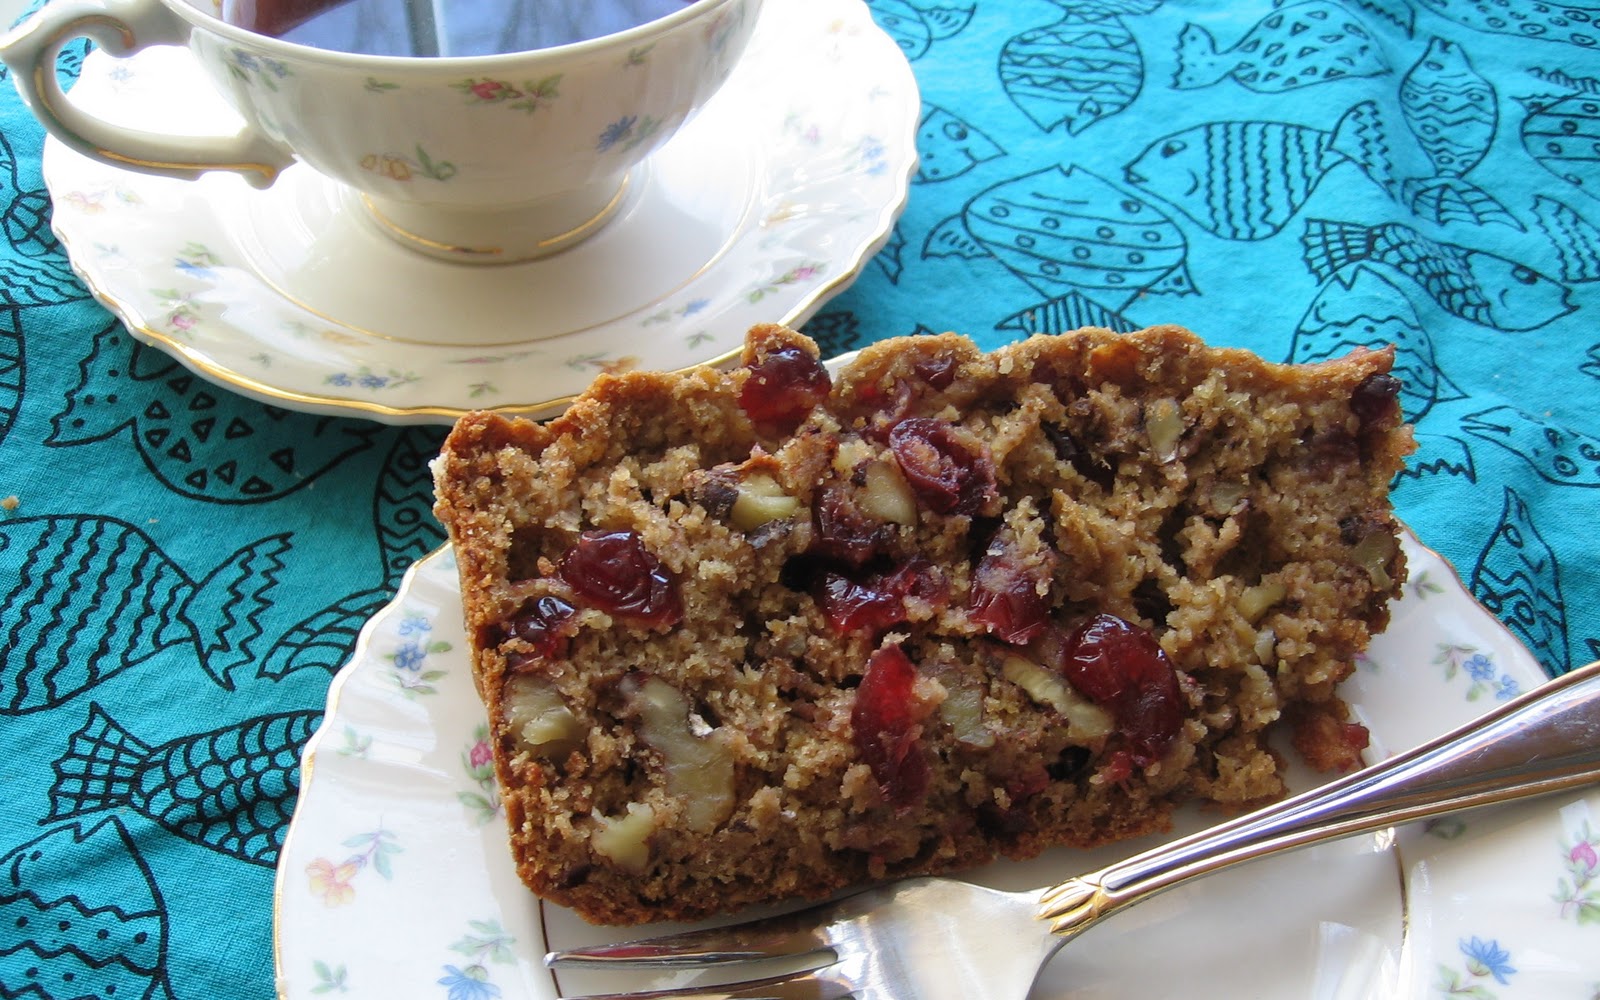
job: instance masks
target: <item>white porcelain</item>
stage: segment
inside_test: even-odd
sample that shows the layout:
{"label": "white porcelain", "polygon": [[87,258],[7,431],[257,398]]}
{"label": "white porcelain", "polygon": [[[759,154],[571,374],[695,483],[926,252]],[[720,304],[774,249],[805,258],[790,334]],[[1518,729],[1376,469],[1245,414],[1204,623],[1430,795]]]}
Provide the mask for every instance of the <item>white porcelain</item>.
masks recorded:
{"label": "white porcelain", "polygon": [[[637,172],[614,222],[577,247],[540,260],[496,267],[460,267],[408,252],[383,236],[346,190],[299,164],[262,192],[229,175],[183,182],[110,167],[48,139],[42,165],[54,205],[53,224],[85,284],[141,339],[171,353],[198,373],[256,399],[296,409],[401,422],[449,422],[472,407],[550,416],[602,370],[679,368],[735,356],[749,326],[759,322],[801,323],[848,284],[885,240],[904,205],[916,165],[915,134],[921,101],[908,62],[859,0],[768,0],[742,61],[721,93]],[[159,118],[170,100],[204,86],[199,69],[184,51],[167,47],[117,61],[92,52],[72,93],[83,106],[137,123]],[[232,112],[217,101],[194,105],[195,128],[210,128]]]}
{"label": "white porcelain", "polygon": [[[331,689],[325,720],[305,754],[299,803],[279,864],[276,900],[276,973],[281,1000],[337,996],[446,996],[463,1000],[544,1000],[558,995],[558,982],[539,963],[546,949],[638,934],[594,927],[529,895],[513,873],[491,770],[483,711],[472,686],[453,555],[446,547],[415,566],[392,604],[373,619]],[[1406,1000],[1454,996],[1506,1000],[1590,997],[1600,979],[1600,949],[1593,944],[1600,913],[1600,793],[1566,795],[1320,847],[1246,866],[1166,893],[1086,933],[1051,962],[1033,993],[1036,1000],[1255,998],[1262,1000]],[[1473,718],[1495,700],[1542,683],[1544,676],[1528,652],[1464,590],[1450,566],[1408,534],[1403,541],[1413,569],[1389,630],[1376,641],[1345,690],[1374,736],[1373,755],[1398,752]],[[1145,846],[1143,841],[1092,852],[1056,851],[1030,862],[998,864],[975,874],[982,882],[1013,889],[1045,884]],[[640,981],[593,973],[562,973],[560,993],[627,987]],[[1216,817],[1191,811],[1179,823],[1187,831]],[[1296,770],[1296,788],[1314,780]]]}
{"label": "white porcelain", "polygon": [[[121,167],[186,178],[210,171],[235,172],[257,187],[268,186],[298,162],[360,194],[382,230],[412,249],[462,262],[506,262],[548,254],[591,236],[617,213],[630,171],[665,142],[727,81],[756,23],[762,0],[697,0],[662,18],[600,38],[522,53],[429,58],[365,56],[300,45],[233,26],[214,14],[211,0],[54,0],[0,42],[0,52],[27,104],[53,135],[81,153]],[[220,96],[239,115],[230,127],[194,130],[189,116],[199,94],[178,96],[153,123],[95,111],[66,96],[50,69],[63,44],[85,35],[116,56],[174,43],[186,45]]]}

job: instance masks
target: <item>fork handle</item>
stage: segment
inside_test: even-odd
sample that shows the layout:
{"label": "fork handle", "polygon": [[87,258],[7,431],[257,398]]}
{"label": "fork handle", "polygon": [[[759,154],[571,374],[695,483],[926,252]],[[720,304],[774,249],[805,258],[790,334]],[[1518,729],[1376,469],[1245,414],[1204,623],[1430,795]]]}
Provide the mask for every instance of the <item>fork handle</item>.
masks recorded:
{"label": "fork handle", "polygon": [[1111,913],[1191,879],[1272,854],[1437,815],[1574,788],[1600,780],[1600,660],[1548,682],[1433,741],[1305,793],[1043,890],[1039,914],[1057,935],[1069,938]]}

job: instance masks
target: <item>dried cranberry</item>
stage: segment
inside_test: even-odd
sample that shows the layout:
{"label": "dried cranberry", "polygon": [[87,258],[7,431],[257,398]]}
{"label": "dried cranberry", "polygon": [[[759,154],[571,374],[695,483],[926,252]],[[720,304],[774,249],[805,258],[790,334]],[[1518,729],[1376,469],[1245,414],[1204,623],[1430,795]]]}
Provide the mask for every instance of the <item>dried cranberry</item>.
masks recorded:
{"label": "dried cranberry", "polygon": [[561,559],[558,570],[560,576],[582,603],[645,627],[670,627],[682,619],[683,607],[676,583],[635,532],[630,530],[586,530]]}
{"label": "dried cranberry", "polygon": [[1145,767],[1165,755],[1184,721],[1184,709],[1175,670],[1150,631],[1115,616],[1103,613],[1092,616],[1064,636],[1059,628],[1048,631],[1040,641],[1043,658],[1063,674],[1076,690],[1112,714],[1119,732],[1130,742],[1133,762]]}
{"label": "dried cranberry", "polygon": [[792,428],[818,403],[825,399],[831,390],[831,377],[817,358],[796,346],[783,346],[763,355],[750,366],[750,374],[740,390],[739,403],[752,420]]}
{"label": "dried cranberry", "polygon": [[1355,387],[1350,398],[1350,409],[1357,417],[1363,430],[1382,421],[1394,419],[1398,412],[1398,400],[1402,385],[1400,380],[1389,374],[1380,372],[1370,375]]}
{"label": "dried cranberry", "polygon": [[825,616],[835,631],[842,634],[863,630],[876,635],[906,620],[906,598],[912,595],[937,602],[941,597],[942,582],[933,571],[930,563],[923,559],[914,559],[893,572],[871,575],[862,580],[855,580],[836,572],[826,572],[818,584],[817,598]]}
{"label": "dried cranberry", "polygon": [[933,418],[908,418],[898,423],[889,434],[890,445],[905,477],[920,501],[929,509],[942,514],[976,514],[995,493],[994,471],[990,458],[963,441],[952,424]]}
{"label": "dried cranberry", "polygon": [[969,615],[1003,641],[1018,645],[1028,644],[1045,630],[1050,614],[1049,592],[1054,554],[1046,549],[1042,558],[1033,564],[1025,564],[1009,537],[996,536],[974,571],[969,607]]}
{"label": "dried cranberry", "polygon": [[915,362],[913,369],[919,378],[934,389],[941,390],[947,389],[954,381],[959,365],[958,359],[952,355],[941,354],[920,358]]}
{"label": "dried cranberry", "polygon": [[[520,640],[531,645],[536,656],[551,660],[566,656],[571,632],[566,627],[576,613],[576,608],[558,597],[547,595],[526,603],[504,626],[506,638]],[[515,667],[525,666],[532,658],[519,657]]]}
{"label": "dried cranberry", "polygon": [[858,568],[878,554],[894,533],[893,526],[872,518],[862,512],[848,488],[838,482],[823,488],[816,500],[813,517],[815,529],[813,552]]}
{"label": "dried cranberry", "polygon": [[889,646],[874,652],[858,687],[851,715],[853,739],[858,752],[871,771],[887,801],[898,809],[907,809],[920,803],[926,794],[930,776],[928,763],[918,742],[922,728],[912,696],[918,670],[899,646]]}

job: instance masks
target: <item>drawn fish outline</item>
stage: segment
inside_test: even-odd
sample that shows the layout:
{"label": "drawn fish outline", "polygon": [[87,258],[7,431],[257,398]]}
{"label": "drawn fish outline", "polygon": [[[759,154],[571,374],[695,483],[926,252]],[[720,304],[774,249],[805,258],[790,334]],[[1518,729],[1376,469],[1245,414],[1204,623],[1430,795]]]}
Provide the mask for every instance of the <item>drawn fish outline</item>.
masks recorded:
{"label": "drawn fish outline", "polygon": [[255,661],[255,645],[263,633],[260,622],[284,565],[282,557],[290,548],[289,533],[272,534],[234,550],[197,582],[140,529],[119,519],[81,515],[16,516],[0,522],[0,619],[11,642],[0,673],[0,715],[28,713],[58,705],[130,667],[173,647],[192,646],[209,678],[224,690],[232,690],[231,671]]}
{"label": "drawn fish outline", "polygon": [[1181,90],[1210,86],[1229,78],[1255,92],[1274,93],[1345,79],[1382,75],[1393,71],[1381,48],[1359,19],[1339,5],[1325,0],[1302,0],[1296,3],[1280,5],[1259,20],[1228,49],[1220,49],[1214,37],[1201,25],[1188,23],[1180,30],[1174,88]]}
{"label": "drawn fish outline", "polygon": [[321,711],[290,711],[257,716],[238,724],[180,737],[152,747],[125,730],[99,703],[91,703],[87,722],[69,737],[66,752],[51,765],[56,777],[49,793],[51,809],[45,821],[56,821],[119,808],[131,808],[178,837],[239,860],[269,867],[276,863],[299,787],[300,753],[321,720]]}
{"label": "drawn fish outline", "polygon": [[1378,104],[1365,100],[1348,109],[1331,130],[1274,121],[1216,121],[1193,126],[1156,139],[1123,169],[1128,184],[1170,203],[1216,237],[1235,240],[1262,240],[1279,233],[1308,201],[1327,174],[1341,164],[1350,162],[1386,190],[1392,185],[1392,171]]}
{"label": "drawn fish outline", "polygon": [[1318,281],[1329,281],[1351,266],[1364,261],[1387,266],[1418,284],[1445,312],[1504,332],[1536,329],[1576,309],[1565,286],[1525,264],[1485,251],[1430,239],[1410,227],[1395,223],[1372,225],[1309,218],[1302,236],[1303,260]]}
{"label": "drawn fish outline", "polygon": [[1566,486],[1600,488],[1600,439],[1508,405],[1500,405],[1466,415],[1461,422],[1462,429],[1472,436],[1492,443],[1521,458],[1544,481]]}
{"label": "drawn fish outline", "polygon": [[1459,220],[1475,224],[1500,223],[1522,231],[1523,226],[1503,204],[1465,177],[1486,157],[1498,128],[1498,100],[1493,84],[1476,72],[1461,45],[1435,36],[1401,81],[1399,97],[1403,117],[1433,171],[1429,176],[1406,179],[1401,194],[1415,213],[1440,225]]}
{"label": "drawn fish outline", "polygon": [[73,822],[50,830],[0,856],[0,994],[10,997],[85,997],[145,1000],[171,995],[166,973],[169,924],[164,898],[133,840],[117,818],[111,817],[87,828]]}
{"label": "drawn fish outline", "polygon": [[[994,258],[1043,297],[1033,310],[1078,292],[1099,307],[1117,313],[1142,296],[1152,294],[1197,295],[1188,267],[1188,246],[1181,229],[1155,206],[1121,189],[1083,167],[1052,166],[1002,182],[977,194],[960,212],[936,225],[924,243],[923,257]],[[1023,310],[1001,322],[1016,323],[1029,310]]]}

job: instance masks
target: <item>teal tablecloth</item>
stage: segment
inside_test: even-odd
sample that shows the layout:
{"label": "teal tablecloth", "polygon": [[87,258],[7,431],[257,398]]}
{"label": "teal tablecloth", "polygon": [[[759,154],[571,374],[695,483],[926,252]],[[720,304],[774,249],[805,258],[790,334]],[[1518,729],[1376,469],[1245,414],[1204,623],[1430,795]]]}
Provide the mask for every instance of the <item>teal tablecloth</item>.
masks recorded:
{"label": "teal tablecloth", "polygon": [[[1169,321],[1276,359],[1312,360],[1361,344],[1395,342],[1421,449],[1394,492],[1401,514],[1554,674],[1600,655],[1600,57],[1600,8],[1505,0],[1256,0],[1227,4],[1150,0],[961,0],[949,5],[874,0],[874,17],[900,44],[922,85],[921,170],[891,241],[855,284],[806,325],[831,354],[889,335],[955,328],[989,344],[1088,322],[1122,328]],[[318,723],[330,678],[409,563],[444,537],[428,516],[427,462],[444,432],[277,411],[207,384],[155,350],[136,346],[76,280],[49,228],[50,203],[40,175],[42,132],[8,85],[0,88],[0,270],[0,899],[0,997],[270,998],[273,866],[295,801],[298,750]],[[213,474],[256,479],[250,502],[217,502],[201,480]]]}

